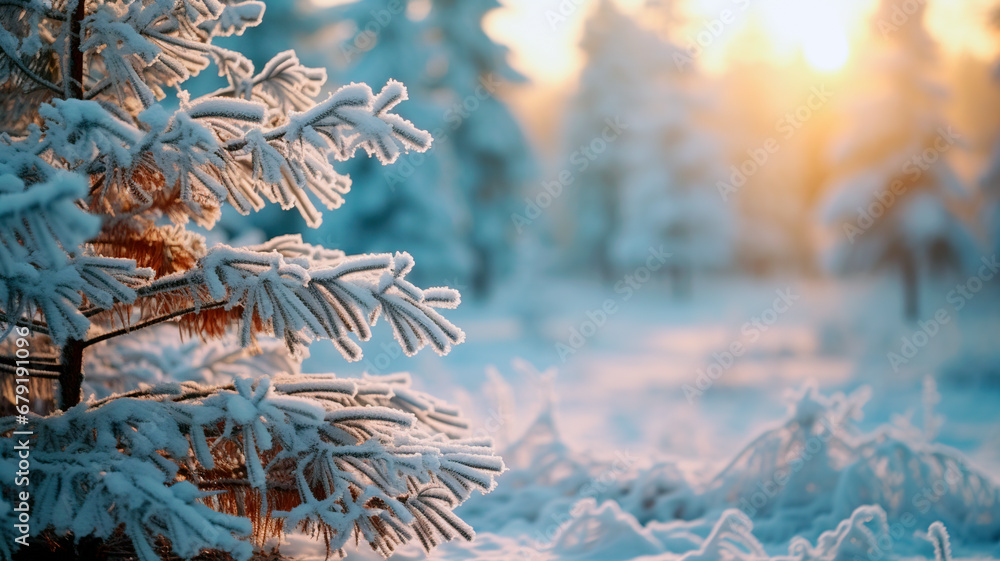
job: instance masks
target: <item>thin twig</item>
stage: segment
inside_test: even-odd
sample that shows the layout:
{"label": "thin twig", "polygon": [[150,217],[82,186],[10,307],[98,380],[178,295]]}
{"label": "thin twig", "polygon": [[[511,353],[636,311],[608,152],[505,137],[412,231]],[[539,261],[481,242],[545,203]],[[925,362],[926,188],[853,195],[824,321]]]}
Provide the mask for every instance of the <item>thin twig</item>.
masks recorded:
{"label": "thin twig", "polygon": [[156,325],[176,318],[185,315],[198,312],[202,310],[208,310],[218,308],[224,306],[227,302],[216,302],[214,303],[190,307],[175,311],[168,314],[147,320],[133,326],[126,326],[120,329],[94,337],[83,342],[84,348],[88,347],[97,343]]}
{"label": "thin twig", "polygon": [[104,78],[96,84],[89,89],[84,95],[84,100],[90,100],[97,96],[113,84],[112,80],[108,78]]}
{"label": "thin twig", "polygon": [[[50,371],[37,371],[33,368],[27,367],[29,378],[59,379],[59,374],[53,373]],[[0,371],[17,375],[19,368],[5,363],[0,363]]]}
{"label": "thin twig", "polygon": [[60,366],[56,364],[42,362],[41,364],[36,364],[36,359],[33,355],[30,359],[20,360],[11,356],[0,355],[0,365],[7,365],[15,367],[19,366],[17,362],[29,362],[33,365],[29,368],[32,369],[58,373],[62,371]]}
{"label": "thin twig", "polygon": [[[46,325],[43,323],[35,321],[27,321],[19,318],[15,321],[17,326],[26,327],[37,333],[48,335],[49,331]],[[0,311],[0,323],[5,324],[10,324],[10,319],[6,313]]]}

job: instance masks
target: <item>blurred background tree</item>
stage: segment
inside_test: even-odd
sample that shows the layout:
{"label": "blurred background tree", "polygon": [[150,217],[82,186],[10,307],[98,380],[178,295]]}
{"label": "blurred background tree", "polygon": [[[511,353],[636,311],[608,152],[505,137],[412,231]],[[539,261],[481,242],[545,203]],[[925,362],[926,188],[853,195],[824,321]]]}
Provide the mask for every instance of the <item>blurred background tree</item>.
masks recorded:
{"label": "blurred background tree", "polygon": [[915,321],[919,315],[919,279],[941,270],[969,271],[979,260],[981,249],[961,219],[949,209],[949,198],[969,196],[967,189],[948,161],[948,152],[958,149],[963,137],[950,126],[943,111],[947,93],[935,77],[936,46],[924,26],[925,3],[915,7],[912,15],[902,20],[892,17],[898,6],[893,0],[882,0],[871,27],[880,38],[867,58],[867,73],[842,135],[833,143],[831,153],[837,170],[821,204],[823,218],[837,227],[836,240],[827,255],[829,266],[835,270],[869,271],[885,265],[897,268],[901,276],[905,316]]}

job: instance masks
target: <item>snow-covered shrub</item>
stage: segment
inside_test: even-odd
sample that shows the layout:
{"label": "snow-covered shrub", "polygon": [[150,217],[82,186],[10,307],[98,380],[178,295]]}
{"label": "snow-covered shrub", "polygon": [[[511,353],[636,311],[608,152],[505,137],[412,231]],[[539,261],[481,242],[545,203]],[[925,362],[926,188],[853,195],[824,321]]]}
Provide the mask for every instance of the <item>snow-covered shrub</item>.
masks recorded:
{"label": "snow-covered shrub", "polygon": [[[486,441],[463,440],[464,424],[456,410],[410,390],[405,378],[351,380],[293,376],[306,344],[327,338],[349,360],[357,360],[376,320],[385,318],[407,356],[427,346],[444,355],[465,336],[437,310],[456,307],[461,296],[450,288],[419,289],[406,279],[415,264],[408,253],[349,256],[286,236],[253,247],[208,246],[204,238],[184,227],[189,221],[211,229],[226,203],[246,215],[270,202],[298,210],[313,228],[323,221],[317,204],[336,209],[352,183],[334,167],[361,150],[385,165],[430,146],[431,136],[393,112],[407,96],[404,85],[391,80],[378,91],[354,82],[318,101],[326,72],[303,66],[291,51],[280,53],[258,71],[246,56],[211,44],[214,37],[238,34],[261,21],[265,4],[251,0],[140,0],[125,3],[100,0],[20,0],[0,5],[0,105],[4,110],[0,150],[0,372],[19,383],[29,379],[58,378],[60,410],[42,418],[14,399],[19,416],[0,419],[4,468],[16,466],[11,432],[27,423],[34,433],[29,490],[6,478],[0,485],[6,497],[30,491],[33,514],[29,531],[15,529],[9,503],[2,503],[2,556],[42,535],[103,539],[124,534],[142,561],[153,561],[168,548],[187,559],[204,550],[219,550],[245,560],[266,537],[297,527],[320,534],[334,551],[356,537],[385,555],[412,538],[429,548],[444,539],[473,535],[451,511],[475,489],[489,491],[503,464]],[[179,86],[214,62],[226,85],[195,99]],[[207,345],[195,348],[170,337],[133,336],[155,326],[168,326]],[[84,378],[93,372],[88,387],[105,398],[80,404]],[[179,109],[161,103],[166,87],[178,89]],[[281,340],[287,350],[277,354],[269,336]],[[19,364],[24,345],[30,345],[30,359]]]}
{"label": "snow-covered shrub", "polygon": [[845,519],[861,506],[876,505],[884,512],[889,524],[915,528],[941,521],[966,543],[990,543],[1000,536],[1000,488],[995,480],[973,466],[956,450],[924,441],[910,431],[901,431],[885,425],[869,435],[861,432],[854,423],[861,418],[861,407],[868,396],[866,388],[847,397],[839,393],[827,398],[812,385],[792,395],[788,417],[779,425],[758,435],[723,468],[708,484],[694,492],[670,492],[651,499],[651,512],[640,513],[658,520],[670,520],[681,514],[691,520],[728,506],[737,507],[754,519],[755,534],[766,543],[784,542],[797,535],[815,535]]}
{"label": "snow-covered shrub", "polygon": [[[462,506],[461,515],[484,530],[506,535],[516,532],[528,536],[530,547],[558,559],[626,559],[665,552],[690,554],[701,546],[702,538],[724,525],[728,534],[741,535],[736,529],[753,527],[753,536],[738,539],[740,558],[765,543],[769,550],[787,545],[791,560],[878,559],[887,554],[910,555],[923,551],[909,537],[918,530],[942,524],[969,551],[992,551],[1000,534],[1000,487],[994,477],[976,468],[956,450],[928,442],[922,432],[885,425],[868,434],[857,427],[868,392],[867,387],[850,394],[822,395],[812,383],[789,395],[789,413],[784,420],[752,437],[714,476],[700,477],[668,461],[632,466],[592,460],[568,448],[559,437],[550,406],[504,454],[511,471],[503,475],[501,488],[487,496],[477,497]],[[632,535],[633,554],[616,557],[613,552],[629,550],[615,536]],[[925,431],[933,436],[934,419]]]}
{"label": "snow-covered shrub", "polygon": [[[607,501],[599,505],[594,499],[585,499],[579,503],[573,515],[560,529],[553,542],[544,544],[525,542],[510,534],[485,534],[486,539],[470,544],[444,547],[438,558],[442,561],[473,559],[508,559],[576,561],[631,561],[635,559],[675,559],[681,561],[715,561],[720,559],[746,561],[857,561],[861,559],[879,559],[892,552],[893,541],[885,514],[879,506],[861,506],[831,529],[823,532],[813,541],[796,537],[787,546],[787,553],[773,554],[782,547],[769,547],[754,535],[754,522],[744,513],[736,509],[726,510],[715,516],[695,521],[652,522],[642,525],[616,502]],[[939,522],[931,530],[944,527]]]}

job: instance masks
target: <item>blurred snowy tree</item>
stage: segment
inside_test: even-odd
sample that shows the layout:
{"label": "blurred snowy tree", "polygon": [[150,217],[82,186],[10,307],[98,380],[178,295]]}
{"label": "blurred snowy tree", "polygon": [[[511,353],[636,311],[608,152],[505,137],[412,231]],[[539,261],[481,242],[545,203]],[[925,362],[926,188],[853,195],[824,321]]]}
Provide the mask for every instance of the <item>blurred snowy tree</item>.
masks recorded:
{"label": "blurred snowy tree", "polygon": [[714,183],[725,176],[720,151],[697,118],[706,102],[697,90],[698,77],[688,54],[642,27],[608,1],[602,1],[588,22],[582,44],[588,57],[574,111],[571,146],[580,146],[570,159],[579,172],[576,242],[580,253],[605,276],[645,265],[652,249],[670,253],[665,269],[671,273],[675,294],[682,295],[689,289],[691,271],[726,267],[732,258],[733,212],[719,196]]}
{"label": "blurred snowy tree", "polygon": [[[344,166],[344,171],[370,188],[355,189],[336,223],[326,225],[312,234],[312,238],[358,253],[386,251],[390,248],[404,249],[414,255],[424,270],[423,281],[440,282],[446,279],[464,284],[471,274],[473,258],[465,236],[469,218],[454,184],[452,143],[446,140],[427,152],[402,157],[394,168],[384,169],[375,161],[368,159],[355,160]],[[360,0],[339,7],[344,20],[352,24],[346,35],[336,35],[335,44],[326,48],[331,65],[340,65],[333,79],[342,83],[394,79],[405,80],[412,98],[403,115],[440,139],[445,130],[444,108],[427,94],[431,57],[427,44],[428,27],[426,17],[416,19],[407,0]]]}
{"label": "blurred snowy tree", "polygon": [[[982,179],[981,184],[986,200],[986,206],[983,210],[983,218],[990,237],[991,246],[994,251],[1000,251],[1000,143],[998,143],[994,150],[992,158]],[[995,27],[1000,28],[1000,5],[992,13],[992,22]],[[1000,81],[1000,63],[994,69],[994,77]]]}
{"label": "blurred snowy tree", "polygon": [[914,320],[919,314],[919,279],[935,271],[947,268],[963,270],[979,260],[979,253],[974,239],[948,207],[948,198],[968,196],[964,187],[947,160],[948,152],[961,144],[961,137],[945,122],[943,105],[946,92],[934,81],[936,46],[924,26],[925,4],[917,4],[915,12],[903,21],[893,15],[898,6],[893,0],[883,0],[872,21],[878,51],[868,54],[868,78],[862,83],[873,90],[860,93],[861,100],[851,110],[843,136],[834,144],[832,152],[836,175],[819,203],[823,221],[837,226],[836,237],[827,254],[827,266],[838,271],[869,271],[884,265],[894,266],[902,273],[905,316]]}
{"label": "blurred snowy tree", "polygon": [[467,202],[471,219],[469,235],[475,259],[471,287],[476,294],[484,294],[501,278],[509,275],[513,267],[514,240],[511,216],[517,210],[523,185],[534,174],[535,166],[531,151],[516,119],[504,103],[497,97],[505,84],[526,82],[526,78],[509,66],[507,59],[508,49],[492,40],[483,29],[484,16],[501,5],[497,0],[433,0],[428,22],[434,31],[433,60],[436,67],[443,67],[444,71],[431,76],[430,86],[435,91],[441,91],[446,100],[445,121],[453,136],[458,188]]}
{"label": "blurred snowy tree", "polygon": [[[667,266],[672,276],[675,294],[682,295],[689,291],[692,272],[696,270],[715,270],[727,267],[733,258],[733,237],[736,217],[732,207],[718,196],[716,184],[725,174],[719,139],[713,137],[699,120],[711,103],[693,61],[684,58],[690,55],[677,45],[664,43],[662,57],[671,59],[672,64],[658,63],[659,71],[649,77],[658,83],[648,93],[649,118],[635,120],[628,134],[636,136],[635,166],[629,168],[622,182],[621,227],[615,237],[615,252],[619,267],[629,270],[645,264],[651,248],[663,247],[671,256]],[[671,33],[677,21],[676,8],[673,1],[663,3],[664,33]]]}
{"label": "blurred snowy tree", "polygon": [[506,49],[492,41],[483,30],[483,15],[500,5],[494,0],[464,2],[448,1],[419,2],[384,0],[360,0],[340,7],[344,18],[354,24],[347,34],[337,34],[334,46],[325,49],[332,54],[330,62],[343,68],[336,76],[340,82],[400,79],[408,85],[411,101],[402,113],[421,127],[431,130],[438,142],[428,153],[404,157],[396,168],[386,171],[368,161],[351,162],[349,174],[358,178],[376,176],[390,188],[352,192],[344,221],[323,228],[318,235],[352,251],[382,251],[386,247],[407,249],[435,279],[469,281],[475,294],[484,294],[496,280],[510,269],[513,243],[511,216],[520,186],[532,173],[533,161],[520,127],[505,105],[496,97],[504,84],[524,80],[506,64]]}
{"label": "blurred snowy tree", "polygon": [[[649,78],[635,55],[639,52],[656,52],[657,40],[652,34],[643,30],[611,2],[602,0],[586,22],[581,47],[587,60],[580,77],[578,91],[572,103],[567,133],[571,152],[569,159],[572,171],[578,176],[573,183],[575,191],[572,201],[573,230],[571,259],[574,265],[597,269],[604,280],[611,281],[615,275],[611,244],[612,235],[619,227],[619,205],[617,184],[630,164],[627,159],[631,137],[627,129],[642,111],[640,107]],[[608,130],[609,123],[616,121],[623,125],[614,130]]]}
{"label": "blurred snowy tree", "polygon": [[[465,336],[436,310],[458,305],[458,291],[447,288],[420,289],[405,279],[415,263],[408,253],[350,256],[287,236],[245,249],[214,245],[184,226],[189,222],[211,229],[227,203],[246,215],[270,202],[297,209],[312,228],[323,222],[314,200],[333,210],[340,205],[352,182],[333,167],[361,150],[385,165],[430,147],[431,136],[393,112],[408,95],[403,85],[390,79],[378,93],[363,83],[344,86],[317,103],[326,72],[303,66],[291,50],[278,54],[258,71],[244,55],[212,44],[213,37],[237,34],[260,22],[265,4],[248,0],[154,0],[132,2],[20,0],[0,5],[0,98],[6,126],[0,137],[0,372],[19,388],[33,378],[58,378],[61,410],[42,418],[11,395],[20,416],[0,418],[2,469],[17,470],[14,431],[29,424],[36,436],[31,449],[32,525],[21,531],[9,502],[0,503],[0,558],[9,559],[18,546],[45,549],[65,536],[125,542],[141,561],[155,561],[171,552],[187,559],[211,549],[244,561],[269,538],[296,528],[324,537],[329,551],[339,552],[353,539],[385,555],[414,538],[427,548],[458,536],[471,538],[473,530],[451,512],[475,490],[489,491],[503,465],[486,440],[465,438],[465,424],[455,409],[410,389],[407,377],[349,379],[298,376],[296,358],[314,340],[327,339],[349,360],[357,360],[376,320],[383,317],[408,356],[427,346],[444,355]],[[197,99],[179,89],[180,109],[166,109],[163,88],[175,88],[214,62],[228,85]],[[212,347],[198,353],[163,338],[127,341],[153,326],[169,326]],[[157,384],[81,403],[81,389],[88,374],[120,391],[144,381]],[[287,355],[276,355],[272,344],[257,362],[251,355],[262,336],[283,340]],[[0,483],[5,497],[23,491],[12,477]]]}

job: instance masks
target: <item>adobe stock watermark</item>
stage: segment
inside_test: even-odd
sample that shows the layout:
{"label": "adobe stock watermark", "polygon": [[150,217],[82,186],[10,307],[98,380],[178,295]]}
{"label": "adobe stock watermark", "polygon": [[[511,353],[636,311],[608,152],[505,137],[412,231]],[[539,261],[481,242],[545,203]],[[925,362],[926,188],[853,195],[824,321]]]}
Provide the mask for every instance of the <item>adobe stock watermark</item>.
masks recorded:
{"label": "adobe stock watermark", "polygon": [[926,4],[928,0],[899,0],[894,4],[890,14],[880,17],[876,24],[878,29],[884,38],[898,31],[910,21],[910,19],[917,15]]}
{"label": "adobe stock watermark", "polygon": [[601,496],[609,491],[612,485],[618,481],[631,470],[638,460],[627,451],[615,451],[615,460],[599,474],[592,478],[577,491],[573,498],[577,500],[571,509],[564,513],[556,514],[551,517],[551,523],[543,529],[537,529],[532,538],[535,548],[522,547],[518,553],[518,557],[523,560],[536,559],[539,551],[552,544],[560,533],[572,522],[573,518],[582,514],[581,509],[583,501],[591,498],[598,504]]}
{"label": "adobe stock watermark", "polygon": [[[943,476],[935,479],[922,487],[910,499],[910,507],[888,524],[887,532],[876,537],[875,545],[865,551],[867,561],[881,561],[892,551],[895,542],[913,535],[918,520],[914,512],[925,515],[948,494],[950,489],[957,487],[962,481],[962,472],[954,466],[949,464],[945,469]],[[865,561],[859,556],[855,555],[855,561]]]}
{"label": "adobe stock watermark", "polygon": [[[483,102],[494,97],[502,82],[496,79],[493,73],[480,77],[479,83],[471,92],[453,103],[445,109],[442,116],[445,125],[436,128],[430,132],[434,143],[431,149],[450,140],[451,136],[470,116],[481,108]],[[410,151],[400,155],[395,163],[385,168],[384,176],[390,189],[394,190],[396,185],[409,179],[415,174],[417,169],[424,164],[429,156],[427,152]]]}
{"label": "adobe stock watermark", "polygon": [[567,23],[580,8],[587,3],[586,0],[559,0],[554,7],[546,10],[544,14],[551,30],[555,31],[559,27]]}
{"label": "adobe stock watermark", "polygon": [[941,332],[942,327],[952,322],[952,312],[958,312],[965,308],[972,299],[976,297],[985,287],[1000,271],[1000,264],[996,253],[989,257],[983,257],[979,268],[976,274],[970,277],[963,283],[958,284],[946,294],[945,300],[950,306],[940,307],[930,318],[917,321],[917,329],[909,335],[904,335],[897,350],[889,351],[886,356],[894,373],[898,373],[901,367],[909,364],[930,341]]}
{"label": "adobe stock watermark", "polygon": [[339,52],[345,64],[353,63],[355,57],[370,50],[376,45],[378,36],[396,17],[405,13],[407,8],[405,0],[389,0],[382,8],[369,10],[371,17],[364,25],[359,27],[352,41],[346,44],[339,44]]}
{"label": "adobe stock watermark", "polygon": [[753,317],[742,325],[739,338],[731,342],[724,351],[712,353],[712,361],[707,367],[696,370],[695,385],[683,384],[681,388],[689,404],[694,405],[695,401],[707,391],[727,372],[734,366],[738,358],[742,357],[753,344],[776,323],[781,316],[791,310],[795,303],[801,299],[801,295],[794,293],[791,288],[774,290],[776,297],[770,306],[758,315]]}
{"label": "adobe stock watermark", "polygon": [[17,413],[15,420],[22,428],[12,431],[11,438],[17,442],[13,447],[17,462],[17,471],[13,472],[14,485],[19,488],[15,497],[13,494],[10,502],[13,506],[14,520],[13,528],[16,534],[14,541],[23,546],[27,546],[31,531],[32,503],[30,485],[31,459],[31,439],[34,431],[23,428],[29,424],[30,400],[30,377],[31,353],[30,328],[18,325],[15,329],[17,337],[13,340],[16,347],[14,352],[15,362],[15,378],[14,407]]}
{"label": "adobe stock watermark", "polygon": [[770,476],[758,481],[755,490],[747,496],[741,497],[737,507],[749,517],[752,518],[783,490],[794,475],[802,471],[804,467],[826,448],[829,441],[837,431],[838,427],[826,415],[818,419],[824,430],[817,434],[811,434],[783,468],[776,468]]}
{"label": "adobe stock watermark", "polygon": [[834,94],[826,85],[812,87],[805,102],[795,109],[784,114],[775,123],[775,132],[777,136],[770,136],[758,145],[747,150],[745,159],[730,167],[728,181],[717,181],[716,186],[723,202],[727,202],[755,175],[768,164],[781,149],[782,143],[790,140],[819,112],[825,108]]}
{"label": "adobe stock watermark", "polygon": [[722,9],[716,17],[705,20],[693,36],[689,36],[684,46],[683,52],[677,52],[672,56],[677,70],[684,71],[688,67],[693,67],[696,59],[724,35],[726,30],[739,20],[741,15],[745,14],[752,4],[751,0],[730,0],[732,7]]}
{"label": "adobe stock watermark", "polygon": [[912,186],[956,145],[962,141],[962,137],[949,126],[939,128],[932,144],[919,153],[908,158],[900,168],[901,177],[894,179],[887,188],[876,191],[874,198],[866,207],[857,206],[857,217],[855,221],[843,223],[842,228],[849,242],[853,244],[857,238],[873,227],[876,223]]}
{"label": "adobe stock watermark", "polygon": [[583,173],[629,129],[629,125],[617,116],[604,119],[605,126],[600,133],[588,142],[577,147],[570,155],[569,160],[571,167],[560,170],[554,179],[543,181],[541,190],[532,197],[526,197],[523,213],[512,213],[511,218],[517,233],[521,233],[544,213],[565,191],[576,179],[576,174]]}
{"label": "adobe stock watermark", "polygon": [[617,298],[607,298],[598,309],[587,310],[585,319],[576,326],[571,328],[569,336],[565,342],[557,342],[555,348],[563,364],[578,351],[605,326],[610,317],[618,313],[623,303],[631,299],[635,293],[653,278],[653,273],[661,269],[672,255],[664,250],[662,245],[658,248],[650,248],[644,265],[637,268],[616,283],[614,287],[615,293],[621,296]]}

